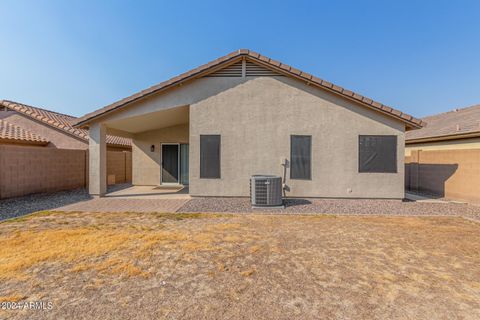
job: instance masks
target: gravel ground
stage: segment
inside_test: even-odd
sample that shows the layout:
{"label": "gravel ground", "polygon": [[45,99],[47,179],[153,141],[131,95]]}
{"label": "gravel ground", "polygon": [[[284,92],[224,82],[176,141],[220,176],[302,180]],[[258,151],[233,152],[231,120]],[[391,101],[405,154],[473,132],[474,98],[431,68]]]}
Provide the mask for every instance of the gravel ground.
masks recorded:
{"label": "gravel ground", "polygon": [[[50,193],[43,193],[30,195],[8,199],[0,200],[0,221],[25,215],[35,212],[40,211],[54,209],[83,201],[93,199],[83,187],[79,189]],[[131,187],[131,184],[126,183],[124,184],[119,184],[108,186],[108,192],[112,192]]]}
{"label": "gravel ground", "polygon": [[0,200],[0,221],[7,219],[13,218],[39,211],[52,209],[74,203],[81,201],[87,200],[91,198],[85,189],[75,189],[77,190],[72,190],[53,193],[49,193],[35,194],[22,197]]}
{"label": "gravel ground", "polygon": [[370,215],[438,215],[461,216],[480,221],[480,206],[456,203],[435,203],[392,200],[337,199],[286,199],[286,209],[252,209],[248,198],[196,198],[191,200],[178,210],[178,212],[211,212],[250,213],[255,212],[299,214],[313,214],[317,213],[330,214],[347,214]]}
{"label": "gravel ground", "polygon": [[[480,206],[460,203],[439,203],[417,202],[394,200],[335,199],[286,199],[286,209],[252,209],[248,198],[194,198],[181,207],[177,212],[211,212],[250,213],[254,212],[296,214],[313,214],[317,213],[332,214],[385,215],[440,215],[461,216],[480,221]],[[72,190],[53,193],[38,194],[10,199],[0,200],[0,221],[43,210],[48,210],[91,199],[85,189]],[[128,184],[109,187],[109,192],[130,186]]]}

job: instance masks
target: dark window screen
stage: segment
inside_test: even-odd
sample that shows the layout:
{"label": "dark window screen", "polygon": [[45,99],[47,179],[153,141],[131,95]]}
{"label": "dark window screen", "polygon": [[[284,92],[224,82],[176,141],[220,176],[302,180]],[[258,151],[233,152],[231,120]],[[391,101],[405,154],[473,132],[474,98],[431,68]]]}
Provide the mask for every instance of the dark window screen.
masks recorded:
{"label": "dark window screen", "polygon": [[359,172],[390,173],[397,173],[397,137],[392,135],[359,135]]}
{"label": "dark window screen", "polygon": [[297,135],[293,135],[291,136],[290,175],[290,179],[304,179],[308,180],[311,179],[311,136]]}
{"label": "dark window screen", "polygon": [[200,178],[220,178],[220,135],[200,135]]}

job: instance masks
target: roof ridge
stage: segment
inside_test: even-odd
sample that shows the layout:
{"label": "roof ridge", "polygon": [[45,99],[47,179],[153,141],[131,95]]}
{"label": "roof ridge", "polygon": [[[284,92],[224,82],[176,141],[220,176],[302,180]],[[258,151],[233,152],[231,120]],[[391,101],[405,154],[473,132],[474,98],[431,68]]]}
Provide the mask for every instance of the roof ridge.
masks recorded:
{"label": "roof ridge", "polygon": [[181,83],[209,73],[213,69],[235,59],[242,57],[247,57],[260,64],[264,64],[272,69],[303,81],[339,95],[347,99],[352,100],[367,107],[395,118],[403,122],[408,126],[412,128],[421,128],[424,124],[423,120],[419,119],[354,92],[341,87],[283,63],[270,58],[248,49],[240,49],[183,73],[117,101],[104,107],[88,113],[77,119],[73,125],[76,127],[80,127],[84,126],[92,119],[113,111],[126,105],[150,95],[172,87]]}
{"label": "roof ridge", "polygon": [[433,141],[449,138],[453,139],[453,137],[477,137],[480,133],[480,104],[479,104],[459,109],[454,109],[424,118],[423,119],[428,122],[427,126],[421,129],[410,132],[407,132],[406,141],[411,143]]}
{"label": "roof ridge", "polygon": [[41,110],[46,112],[53,113],[57,115],[69,117],[75,119],[79,118],[77,117],[51,110],[41,107],[34,106],[23,103],[18,102],[6,99],[2,99],[1,101],[0,99],[0,104],[3,104],[3,102],[15,104],[24,106],[35,109]]}
{"label": "roof ridge", "polygon": [[[67,133],[77,138],[83,139],[84,141],[89,135],[79,129],[72,126],[71,120],[75,120],[75,117],[71,117],[72,119],[64,119],[67,115],[55,112],[50,110],[29,105],[8,100],[1,100],[0,104],[8,108],[10,108],[29,117],[33,119],[41,122],[52,127]],[[46,117],[38,111],[42,111],[52,115],[58,116],[62,116],[61,118],[66,121],[68,125],[61,123],[50,117]],[[22,109],[30,109],[34,111],[35,115],[24,110]]]}
{"label": "roof ridge", "polygon": [[[46,109],[33,106],[9,100],[0,100],[0,105],[11,109],[33,119],[53,128],[61,131],[83,141],[88,141],[88,131],[84,129],[73,127],[73,121],[77,119],[76,117],[60,113]],[[113,145],[123,145],[130,146],[129,139],[112,135],[108,135],[110,138],[108,144]],[[46,118],[41,112],[48,113]],[[60,117],[57,119],[51,116]],[[33,110],[31,113],[28,109]],[[69,119],[65,118],[69,116]]]}
{"label": "roof ridge", "polygon": [[424,116],[426,117],[422,117],[422,119],[430,118],[444,115],[452,113],[450,114],[452,114],[465,111],[468,109],[471,109],[480,107],[480,104],[474,104],[476,105],[472,105],[465,107],[459,108],[455,108],[450,110],[435,114]]}

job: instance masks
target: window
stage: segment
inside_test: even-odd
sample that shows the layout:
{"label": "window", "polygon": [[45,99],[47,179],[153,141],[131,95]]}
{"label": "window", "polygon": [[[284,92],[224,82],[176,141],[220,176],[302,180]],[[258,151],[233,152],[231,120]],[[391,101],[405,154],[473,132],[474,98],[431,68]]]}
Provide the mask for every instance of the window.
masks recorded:
{"label": "window", "polygon": [[388,173],[397,173],[397,137],[392,135],[359,135],[359,172]]}
{"label": "window", "polygon": [[311,136],[301,135],[293,135],[291,136],[290,175],[290,179],[298,179],[311,180]]}
{"label": "window", "polygon": [[200,135],[200,178],[220,178],[220,135]]}

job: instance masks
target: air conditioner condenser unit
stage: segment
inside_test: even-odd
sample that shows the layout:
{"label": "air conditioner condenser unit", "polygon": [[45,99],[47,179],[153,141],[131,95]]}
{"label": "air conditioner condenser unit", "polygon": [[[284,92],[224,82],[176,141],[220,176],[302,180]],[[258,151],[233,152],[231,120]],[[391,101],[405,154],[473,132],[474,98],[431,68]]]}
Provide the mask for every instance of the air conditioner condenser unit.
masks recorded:
{"label": "air conditioner condenser unit", "polygon": [[282,188],[282,179],[280,176],[268,175],[253,175],[250,179],[250,189],[251,203],[253,207],[283,207]]}

